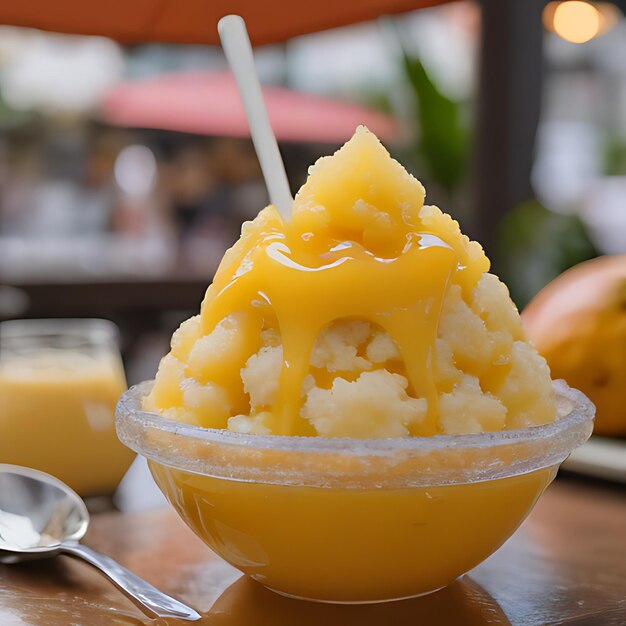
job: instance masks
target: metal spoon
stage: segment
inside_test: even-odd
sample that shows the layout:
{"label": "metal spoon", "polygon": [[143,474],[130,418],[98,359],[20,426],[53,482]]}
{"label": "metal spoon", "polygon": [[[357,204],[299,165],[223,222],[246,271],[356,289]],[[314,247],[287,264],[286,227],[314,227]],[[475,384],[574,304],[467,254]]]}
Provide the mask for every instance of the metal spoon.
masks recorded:
{"label": "metal spoon", "polygon": [[59,480],[43,472],[14,465],[0,464],[0,563],[10,564],[28,560],[50,557],[63,554],[84,560],[100,570],[104,574],[141,609],[150,617],[166,617],[194,621],[201,618],[196,611],[158,590],[111,559],[79,543],[87,530],[89,517],[85,504],[77,494]]}

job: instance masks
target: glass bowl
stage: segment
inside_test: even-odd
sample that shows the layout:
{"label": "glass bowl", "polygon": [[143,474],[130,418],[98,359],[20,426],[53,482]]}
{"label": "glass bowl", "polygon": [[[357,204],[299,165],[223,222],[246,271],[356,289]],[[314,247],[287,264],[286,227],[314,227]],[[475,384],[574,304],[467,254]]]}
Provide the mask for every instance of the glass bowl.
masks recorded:
{"label": "glass bowl", "polygon": [[592,434],[594,406],[583,394],[556,380],[554,384],[560,418],[553,423],[517,431],[417,438],[363,439],[249,435],[179,423],[141,409],[141,398],[151,389],[152,381],[135,386],[122,396],[117,409],[117,433],[123,443],[147,458],[156,483],[185,522],[222,558],[274,591],[294,597],[327,602],[378,602],[421,595],[443,588],[487,558],[514,533],[554,477],[560,463]]}

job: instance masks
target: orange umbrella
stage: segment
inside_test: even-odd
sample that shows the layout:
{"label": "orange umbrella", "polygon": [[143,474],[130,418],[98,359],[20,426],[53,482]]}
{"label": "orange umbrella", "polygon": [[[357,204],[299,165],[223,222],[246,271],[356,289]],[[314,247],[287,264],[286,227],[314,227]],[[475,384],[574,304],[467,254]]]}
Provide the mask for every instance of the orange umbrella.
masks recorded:
{"label": "orange umbrella", "polygon": [[281,41],[294,36],[376,18],[384,14],[392,14],[442,4],[449,0],[318,0],[314,2],[286,3],[282,0],[113,0],[90,2],[86,0],[1,0],[0,5],[0,24],[34,27],[55,32],[108,36],[124,43],[151,41],[218,44],[217,23],[222,16],[233,13],[241,15],[246,21],[253,44],[257,45]]}
{"label": "orange umbrella", "polygon": [[[169,130],[209,135],[247,137],[251,134],[236,84],[231,74],[226,72],[190,72],[165,75],[150,79],[121,83],[106,94],[100,108],[103,121],[120,126]],[[359,105],[302,93],[279,87],[264,87],[263,92],[273,130],[280,141],[312,141],[334,143],[342,143],[350,137],[357,125],[364,124],[384,140],[390,141],[397,137],[399,128],[393,118]]]}

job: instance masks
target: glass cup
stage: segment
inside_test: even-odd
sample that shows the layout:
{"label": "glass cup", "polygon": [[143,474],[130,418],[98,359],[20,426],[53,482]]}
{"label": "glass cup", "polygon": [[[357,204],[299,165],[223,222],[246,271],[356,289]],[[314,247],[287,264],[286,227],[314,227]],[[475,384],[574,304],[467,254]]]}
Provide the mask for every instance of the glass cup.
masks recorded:
{"label": "glass cup", "polygon": [[592,434],[594,407],[584,395],[561,381],[554,382],[560,417],[552,423],[516,431],[391,439],[363,439],[250,435],[180,423],[140,409],[143,396],[152,388],[149,380],[124,393],[117,408],[117,434],[126,445],[147,458],[154,480],[181,517],[217,554],[270,589],[289,596],[326,602],[355,603],[387,601],[426,594],[448,585],[488,557],[512,535],[554,477],[560,463]]}
{"label": "glass cup", "polygon": [[49,473],[65,482],[82,496],[112,494],[135,456],[120,443],[115,434],[114,411],[117,399],[127,387],[117,342],[118,334],[117,327],[109,321],[97,319],[59,319],[55,320],[19,320],[0,323],[0,462],[31,467]]}

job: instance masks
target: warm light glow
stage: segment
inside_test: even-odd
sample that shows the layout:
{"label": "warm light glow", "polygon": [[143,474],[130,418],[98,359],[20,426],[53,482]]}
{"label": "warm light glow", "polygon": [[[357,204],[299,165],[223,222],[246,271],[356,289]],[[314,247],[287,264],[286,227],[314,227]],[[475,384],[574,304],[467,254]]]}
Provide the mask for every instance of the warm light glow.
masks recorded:
{"label": "warm light glow", "polygon": [[600,32],[601,19],[599,11],[593,6],[585,2],[577,0],[570,0],[560,4],[556,9],[554,15],[554,29],[557,34],[568,41],[575,43],[584,43],[594,38]]}
{"label": "warm light glow", "polygon": [[597,36],[603,34],[612,28],[619,18],[619,10],[615,6],[605,2],[594,3],[581,0],[566,0],[559,2],[550,2],[544,9],[543,18],[545,27],[567,41],[575,43],[585,43]]}

